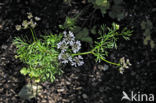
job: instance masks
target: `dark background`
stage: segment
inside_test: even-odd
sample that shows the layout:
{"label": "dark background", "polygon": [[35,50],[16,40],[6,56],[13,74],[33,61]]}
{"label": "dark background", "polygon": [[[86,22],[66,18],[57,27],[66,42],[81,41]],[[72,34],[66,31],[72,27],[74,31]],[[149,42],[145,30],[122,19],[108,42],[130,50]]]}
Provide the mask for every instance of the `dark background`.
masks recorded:
{"label": "dark background", "polygon": [[[119,23],[122,27],[126,26],[134,31],[130,41],[125,41],[121,39],[118,44],[118,49],[110,51],[110,55],[108,58],[112,61],[117,60],[123,56],[130,59],[132,66],[130,69],[125,71],[124,75],[119,74],[116,67],[103,63],[99,65],[108,65],[110,69],[106,71],[102,71],[98,65],[93,60],[93,56],[87,56],[85,59],[85,65],[79,68],[75,68],[68,66],[64,69],[64,73],[61,77],[57,77],[56,81],[53,83],[43,83],[41,84],[44,88],[42,95],[35,98],[30,101],[20,99],[17,95],[21,88],[28,82],[26,77],[25,77],[19,73],[20,70],[23,65],[20,61],[14,58],[16,54],[16,49],[12,42],[15,36],[28,35],[26,31],[17,32],[14,26],[22,22],[22,20],[26,18],[26,13],[31,12],[42,19],[36,29],[38,34],[42,34],[46,32],[57,32],[58,24],[63,24],[66,16],[69,16],[73,14],[73,9],[78,11],[88,5],[87,0],[73,0],[70,5],[64,4],[62,0],[0,0],[0,103],[54,103],[115,103],[113,102],[119,103],[122,96],[122,92],[123,90],[128,93],[132,91],[144,93],[154,93],[156,90],[156,83],[154,77],[156,70],[156,52],[155,48],[151,49],[150,45],[145,46],[143,43],[144,36],[140,26],[141,21],[148,19],[152,21],[153,25],[153,29],[151,31],[151,36],[154,41],[156,40],[155,36],[156,30],[156,11],[152,11],[152,9],[156,8],[156,4],[155,0],[124,0],[124,8],[129,15],[120,21],[110,18],[107,13],[104,18],[101,14],[99,10],[96,10],[93,18],[87,18],[88,13],[80,18],[87,19],[86,24],[82,25],[80,21],[78,25],[88,28],[89,22],[94,21],[90,26],[103,24],[111,25],[112,21]],[[91,7],[86,11],[89,13],[95,8]],[[60,88],[64,90],[62,93],[58,91]],[[96,37],[91,35],[90,35],[92,37]],[[128,103],[130,102],[124,101]]]}

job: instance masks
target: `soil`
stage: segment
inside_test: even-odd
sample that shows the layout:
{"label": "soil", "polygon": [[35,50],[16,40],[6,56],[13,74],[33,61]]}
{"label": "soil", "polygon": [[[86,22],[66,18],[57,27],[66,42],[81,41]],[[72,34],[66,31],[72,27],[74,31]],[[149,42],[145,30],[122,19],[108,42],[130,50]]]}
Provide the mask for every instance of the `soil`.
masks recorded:
{"label": "soil", "polygon": [[[108,64],[104,62],[100,63],[96,63],[91,55],[85,57],[85,64],[81,67],[75,68],[67,65],[63,70],[64,72],[61,76],[57,76],[55,81],[53,83],[47,82],[37,84],[43,87],[43,88],[40,94],[34,98],[30,100],[24,100],[19,97],[18,94],[22,87],[28,83],[28,77],[21,75],[19,71],[23,67],[23,63],[19,60],[15,58],[16,52],[16,47],[12,44],[12,40],[17,36],[24,35],[24,32],[17,32],[15,29],[15,25],[21,22],[25,17],[25,13],[29,11],[38,16],[42,18],[42,20],[37,28],[38,33],[40,34],[44,32],[56,32],[57,25],[63,23],[66,15],[72,15],[73,11],[81,9],[87,5],[87,1],[85,0],[80,1],[76,0],[73,0],[70,5],[64,4],[62,0],[49,0],[45,1],[41,0],[24,0],[26,1],[18,0],[7,0],[3,1],[0,1],[0,103],[115,103],[121,103],[122,91],[124,91],[129,94],[131,91],[145,93],[154,94],[156,90],[156,82],[154,78],[156,71],[156,49],[151,49],[150,45],[143,45],[143,32],[140,28],[140,23],[148,17],[153,23],[153,27],[151,35],[153,40],[156,41],[154,34],[156,29],[155,22],[156,11],[152,11],[156,5],[153,0],[137,0],[131,1],[125,0],[125,8],[129,16],[123,20],[118,22],[122,26],[126,26],[133,29],[133,35],[129,41],[126,41],[122,39],[118,42],[118,49],[111,50],[108,59],[112,61],[117,62],[121,57],[125,57],[130,59],[132,65],[129,69],[125,71],[123,75],[119,73],[116,67]],[[98,10],[95,13],[97,20],[92,25],[95,23],[100,23],[99,18],[102,18]],[[103,69],[108,66],[108,71]],[[131,103],[128,101],[123,101],[126,103]],[[108,20],[112,21],[114,20],[109,18]],[[110,22],[106,21],[107,25]],[[86,16],[82,17],[86,19]]]}

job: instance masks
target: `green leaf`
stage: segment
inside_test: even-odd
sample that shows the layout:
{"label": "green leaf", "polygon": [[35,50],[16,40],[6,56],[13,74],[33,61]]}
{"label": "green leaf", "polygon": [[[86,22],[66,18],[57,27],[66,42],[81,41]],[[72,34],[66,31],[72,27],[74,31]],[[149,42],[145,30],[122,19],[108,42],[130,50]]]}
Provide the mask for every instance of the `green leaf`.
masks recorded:
{"label": "green leaf", "polygon": [[94,26],[91,30],[92,35],[93,34],[96,34],[96,26]]}
{"label": "green leaf", "polygon": [[125,12],[123,6],[119,5],[113,5],[110,12],[109,11],[109,16],[114,19],[117,19],[119,21],[123,19],[125,17],[124,12]]}
{"label": "green leaf", "polygon": [[20,72],[20,73],[24,75],[28,74],[29,71],[28,71],[25,67],[21,69]]}
{"label": "green leaf", "polygon": [[64,29],[64,26],[63,25],[59,25],[60,30],[61,29]]}
{"label": "green leaf", "polygon": [[[78,39],[82,41],[87,42],[92,44],[93,42],[92,38],[87,34],[89,34],[89,30],[86,28],[82,29],[84,30],[79,31],[76,35],[76,39]],[[79,30],[79,27],[78,28]]]}
{"label": "green leaf", "polygon": [[97,0],[95,1],[96,5],[101,6],[107,7],[109,5],[109,1],[107,0]]}
{"label": "green leaf", "polygon": [[103,17],[105,13],[106,15],[106,11],[107,9],[103,7],[100,8],[102,15],[103,13]]}
{"label": "green leaf", "polygon": [[81,38],[81,41],[87,42],[91,44],[94,43],[91,41],[93,41],[91,37],[87,37],[85,38]]}
{"label": "green leaf", "polygon": [[74,26],[76,22],[76,18],[74,18],[66,17],[66,20],[64,24],[64,28],[70,28],[74,27]]}
{"label": "green leaf", "polygon": [[96,2],[96,5],[101,5],[102,4],[104,0],[96,0],[95,4]]}

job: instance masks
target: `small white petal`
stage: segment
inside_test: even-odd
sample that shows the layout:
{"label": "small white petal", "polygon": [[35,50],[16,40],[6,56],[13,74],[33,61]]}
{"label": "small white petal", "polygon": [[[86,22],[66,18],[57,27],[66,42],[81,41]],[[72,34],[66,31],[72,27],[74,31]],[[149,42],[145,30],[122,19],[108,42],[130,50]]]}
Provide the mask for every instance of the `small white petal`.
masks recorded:
{"label": "small white petal", "polygon": [[60,49],[62,50],[60,51],[64,51],[62,52],[66,51],[66,50],[68,47],[67,42],[65,42],[64,40],[62,41],[57,44],[57,48]]}
{"label": "small white petal", "polygon": [[31,26],[33,28],[35,28],[37,24],[38,23],[35,22],[31,23],[30,27]]}
{"label": "small white petal", "polygon": [[121,68],[120,66],[119,71],[122,75],[124,71],[124,68],[122,67]]}
{"label": "small white petal", "polygon": [[16,29],[17,31],[21,30],[21,25],[16,25]]}
{"label": "small white petal", "polygon": [[40,21],[42,19],[38,17],[35,17],[36,22],[37,21]]}
{"label": "small white petal", "polygon": [[68,33],[65,31],[62,33],[65,35]]}
{"label": "small white petal", "polygon": [[130,67],[132,65],[129,60],[128,58],[126,61],[126,62]]}
{"label": "small white petal", "polygon": [[79,59],[83,59],[83,57],[79,55],[78,56]]}
{"label": "small white petal", "polygon": [[29,12],[27,13],[28,17],[27,15],[28,19],[31,19],[33,17],[32,13]]}
{"label": "small white petal", "polygon": [[70,31],[69,30],[69,35],[72,37],[74,37],[74,34]]}
{"label": "small white petal", "polygon": [[30,23],[26,20],[25,19],[22,23],[22,26],[25,28],[23,29],[27,29]]}
{"label": "small white petal", "polygon": [[82,66],[84,63],[85,62],[81,61],[78,63],[78,66]]}
{"label": "small white petal", "polygon": [[77,67],[76,62],[71,62],[71,65]]}
{"label": "small white petal", "polygon": [[72,45],[72,48],[73,52],[76,53],[81,49],[81,45],[80,41],[75,41],[77,42],[72,43],[71,47]]}

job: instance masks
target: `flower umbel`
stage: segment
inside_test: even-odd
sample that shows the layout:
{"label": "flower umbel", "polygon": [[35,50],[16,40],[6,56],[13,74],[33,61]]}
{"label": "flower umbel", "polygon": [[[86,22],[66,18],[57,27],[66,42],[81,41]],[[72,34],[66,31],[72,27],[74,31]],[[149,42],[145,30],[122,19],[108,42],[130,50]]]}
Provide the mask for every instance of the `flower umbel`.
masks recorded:
{"label": "flower umbel", "polygon": [[79,55],[75,57],[74,57],[72,61],[71,60],[71,65],[77,67],[78,66],[82,66],[84,64],[83,57]]}
{"label": "flower umbel", "polygon": [[30,23],[31,22],[29,22],[26,20],[25,19],[22,23],[22,27],[23,25],[24,29],[27,29]]}
{"label": "flower umbel", "polygon": [[27,16],[28,20],[23,20],[22,24],[20,25],[16,25],[16,30],[18,31],[22,29],[33,28],[35,28],[37,24],[34,20],[38,21],[41,20],[39,17],[35,17],[34,19],[32,13],[27,13]]}
{"label": "flower umbel", "polygon": [[62,64],[63,63],[65,64],[69,62],[70,60],[71,65],[76,67],[78,66],[82,66],[84,64],[82,56],[78,55],[79,56],[75,56],[73,57],[69,55],[69,54],[73,55],[71,54],[76,53],[81,49],[81,45],[80,41],[76,40],[78,41],[75,41],[75,37],[73,33],[70,31],[68,33],[65,31],[63,32],[64,36],[63,40],[57,44],[57,48],[61,50],[61,52],[58,57],[59,61],[60,59]]}
{"label": "flower umbel", "polygon": [[31,19],[30,22],[29,22],[31,27],[34,28],[36,27],[37,23],[35,22]]}
{"label": "flower umbel", "polygon": [[71,45],[73,52],[76,53],[81,49],[81,45],[80,41],[75,41],[77,42],[72,42]]}
{"label": "flower umbel", "polygon": [[57,48],[60,49],[61,49],[62,52],[66,51],[66,50],[68,47],[67,43],[65,42],[67,41],[62,40],[64,41],[62,41],[57,44]]}
{"label": "flower umbel", "polygon": [[119,71],[122,75],[124,71],[124,70],[130,68],[128,67],[132,65],[129,60],[130,59],[125,60],[125,57],[121,57],[123,58],[120,58],[120,62],[121,66],[119,69]]}
{"label": "flower umbel", "polygon": [[33,17],[32,13],[28,12],[27,15],[28,19],[34,18]]}
{"label": "flower umbel", "polygon": [[69,44],[71,44],[75,39],[75,38],[74,34],[70,31],[69,31],[68,35],[67,32],[64,32],[64,40]]}
{"label": "flower umbel", "polygon": [[60,63],[66,64],[67,63],[71,60],[71,56],[67,53],[63,52],[61,52],[58,57],[58,59],[62,62]]}
{"label": "flower umbel", "polygon": [[16,29],[17,31],[21,30],[21,25],[16,25]]}

